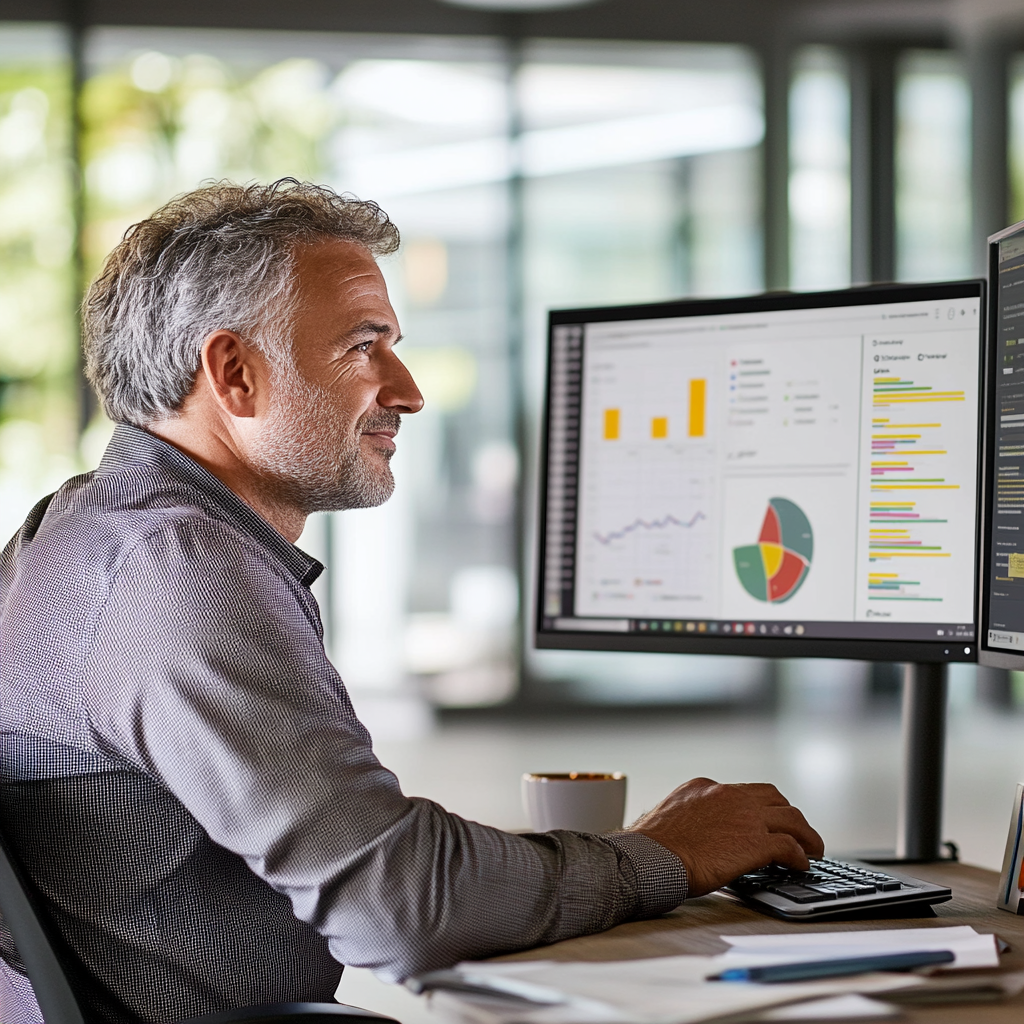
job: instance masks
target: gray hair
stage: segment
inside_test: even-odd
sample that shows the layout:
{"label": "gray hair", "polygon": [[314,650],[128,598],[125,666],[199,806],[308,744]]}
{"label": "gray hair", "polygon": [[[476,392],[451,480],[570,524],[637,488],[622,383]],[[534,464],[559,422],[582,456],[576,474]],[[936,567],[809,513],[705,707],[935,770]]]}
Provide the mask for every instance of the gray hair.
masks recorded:
{"label": "gray hair", "polygon": [[377,204],[336,193],[329,188],[286,178],[267,185],[217,182],[176,197],[148,218],[131,226],[106,260],[83,302],[83,333],[87,375],[111,419],[143,426],[175,415],[193,389],[200,366],[203,341],[216,329],[232,330],[248,340],[276,366],[291,364],[289,321],[294,303],[293,274],[297,246],[335,239],[357,242],[377,257],[395,252],[400,244],[398,230]]}

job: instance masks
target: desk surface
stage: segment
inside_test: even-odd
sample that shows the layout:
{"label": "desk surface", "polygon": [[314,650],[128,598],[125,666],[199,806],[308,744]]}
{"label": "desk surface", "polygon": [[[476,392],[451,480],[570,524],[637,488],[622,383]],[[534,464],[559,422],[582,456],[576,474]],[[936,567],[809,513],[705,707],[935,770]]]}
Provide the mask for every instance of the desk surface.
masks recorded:
{"label": "desk surface", "polygon": [[[951,887],[953,899],[934,908],[936,917],[808,924],[795,924],[768,917],[716,895],[694,899],[668,915],[658,919],[628,923],[599,934],[577,938],[501,958],[510,960],[533,959],[601,961],[687,954],[717,954],[728,948],[718,937],[722,934],[760,934],[795,930],[817,932],[840,930],[970,925],[982,932],[992,932],[1003,938],[1012,948],[1001,957],[1001,972],[1024,971],[1024,916],[1015,916],[995,908],[998,873],[961,864],[908,865],[906,874]],[[932,1024],[961,1024],[968,1019],[973,1024],[1020,1024],[1024,1019],[1024,993],[1016,997],[996,1004],[976,1004],[907,1009],[902,1020]]]}

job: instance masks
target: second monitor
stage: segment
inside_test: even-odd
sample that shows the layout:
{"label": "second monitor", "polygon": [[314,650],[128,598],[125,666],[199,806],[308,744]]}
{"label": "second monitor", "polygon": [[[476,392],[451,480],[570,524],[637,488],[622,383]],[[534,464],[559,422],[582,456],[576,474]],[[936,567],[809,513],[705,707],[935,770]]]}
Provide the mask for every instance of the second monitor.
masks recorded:
{"label": "second monitor", "polygon": [[539,647],[871,658],[914,661],[974,661],[976,636],[982,281],[554,312],[551,319],[536,641]]}

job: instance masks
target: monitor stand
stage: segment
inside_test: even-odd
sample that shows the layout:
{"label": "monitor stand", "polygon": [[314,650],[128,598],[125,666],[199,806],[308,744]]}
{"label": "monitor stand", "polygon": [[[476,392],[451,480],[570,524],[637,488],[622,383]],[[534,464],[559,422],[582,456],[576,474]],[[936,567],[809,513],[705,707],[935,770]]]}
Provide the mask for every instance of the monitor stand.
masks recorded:
{"label": "monitor stand", "polygon": [[957,859],[956,844],[943,842],[941,838],[946,717],[948,686],[948,671],[946,663],[909,663],[904,666],[902,706],[903,767],[898,814],[896,851],[861,853],[857,858],[876,864],[914,864]]}

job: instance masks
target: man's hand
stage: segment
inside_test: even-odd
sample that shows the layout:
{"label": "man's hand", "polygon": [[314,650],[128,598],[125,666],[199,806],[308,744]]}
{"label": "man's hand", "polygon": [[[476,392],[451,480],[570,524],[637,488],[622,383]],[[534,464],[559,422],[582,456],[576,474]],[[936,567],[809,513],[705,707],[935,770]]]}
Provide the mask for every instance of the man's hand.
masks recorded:
{"label": "man's hand", "polygon": [[629,828],[648,836],[678,856],[687,869],[689,896],[699,896],[715,890],[740,875],[772,863],[803,870],[809,867],[808,857],[821,857],[825,851],[822,839],[809,825],[800,811],[791,805],[772,784],[722,785],[703,777],[686,782]]}

